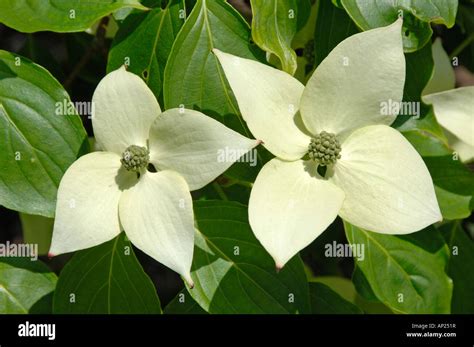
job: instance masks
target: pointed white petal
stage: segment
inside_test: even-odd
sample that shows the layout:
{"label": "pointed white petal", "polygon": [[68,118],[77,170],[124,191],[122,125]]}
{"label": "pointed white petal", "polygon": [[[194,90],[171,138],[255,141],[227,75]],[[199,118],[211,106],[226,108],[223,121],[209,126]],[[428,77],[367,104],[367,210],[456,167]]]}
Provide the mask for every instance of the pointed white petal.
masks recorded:
{"label": "pointed white petal", "polygon": [[94,134],[99,146],[106,151],[114,152],[121,155],[128,146],[135,145],[144,147],[148,138],[149,130],[153,121],[161,112],[160,107],[154,95],[142,79],[134,74],[126,71],[124,67],[110,73],[103,78],[95,90],[92,100],[93,105],[92,120]]}
{"label": "pointed white petal", "polygon": [[440,125],[441,125],[467,144],[474,147],[474,86],[468,86],[428,95],[423,97],[424,102],[433,105],[435,115]]}
{"label": "pointed white petal", "polygon": [[186,182],[178,173],[169,170],[156,173],[147,172],[141,176],[138,183],[123,193],[119,205],[119,214],[121,223],[127,236],[135,246],[159,262],[180,274],[192,286],[190,271],[192,261],[194,242],[194,225],[192,199]]}
{"label": "pointed white petal", "polygon": [[370,124],[391,124],[396,116],[396,108],[388,105],[397,105],[402,100],[405,77],[405,61],[401,33],[401,19],[391,25],[359,33],[349,37],[335,47],[317,68],[308,82],[302,97],[300,108],[304,123],[310,132],[317,133],[324,131],[340,134],[342,138],[353,130]]}
{"label": "pointed white petal", "polygon": [[234,56],[214,49],[214,52],[218,58],[224,70],[227,79],[234,93],[243,117],[253,135],[258,139],[262,140],[265,147],[276,156],[286,160],[293,160],[301,158],[306,152],[310,141],[309,137],[302,132],[299,127],[297,113],[301,95],[305,87],[297,80],[288,74],[274,68],[255,61]]}
{"label": "pointed white petal", "polygon": [[383,125],[376,125],[362,128],[357,130],[350,135],[342,145],[341,158],[334,166],[334,174],[330,179],[345,192],[346,198],[339,214],[342,218],[357,226],[371,231],[389,234],[405,234],[415,232],[442,219],[434,190],[433,182],[425,164],[419,154],[403,136],[393,128]]}
{"label": "pointed white petal", "polygon": [[283,267],[291,258],[315,239],[333,222],[337,215],[344,199],[344,192],[330,182],[321,178],[317,173],[315,163],[302,161],[286,162],[276,158],[265,164],[259,174],[252,189],[249,204],[249,221],[255,235],[276,262],[277,269]]}
{"label": "pointed white petal", "polygon": [[438,37],[434,42],[432,46],[432,54],[434,62],[433,74],[427,85],[425,87],[422,94],[426,95],[443,91],[453,89],[455,86],[455,77],[454,70],[448,55],[447,54],[442,45],[441,39]]}
{"label": "pointed white petal", "polygon": [[118,208],[121,190],[133,183],[136,178],[121,168],[120,158],[117,154],[105,152],[94,152],[80,158],[70,166],[62,178],[58,191],[57,203],[52,242],[50,250],[51,256],[96,246],[113,238],[120,233],[118,214]]}
{"label": "pointed white petal", "polygon": [[215,120],[197,111],[172,109],[163,113],[155,119],[150,131],[150,161],[160,170],[171,169],[181,174],[187,182],[191,190],[199,189],[209,183],[226,170],[242,156],[258,145],[259,141],[249,139],[232,130]]}

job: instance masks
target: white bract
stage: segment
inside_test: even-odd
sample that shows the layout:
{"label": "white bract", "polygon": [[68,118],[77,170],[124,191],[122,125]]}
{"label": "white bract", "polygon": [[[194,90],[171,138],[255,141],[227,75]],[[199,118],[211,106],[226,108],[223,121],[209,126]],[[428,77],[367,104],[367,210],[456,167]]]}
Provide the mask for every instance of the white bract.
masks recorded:
{"label": "white bract", "polygon": [[[381,105],[387,102],[401,102],[405,77],[405,65],[401,33],[402,22],[399,20],[392,25],[353,35],[337,45],[316,70],[305,87],[297,80],[283,72],[255,61],[244,59],[215,50],[249,128],[254,135],[263,141],[265,147],[276,156],[263,167],[254,183],[249,202],[249,221],[256,236],[273,258],[279,268],[322,233],[338,214],[347,221],[366,230],[389,234],[405,234],[414,232],[442,219],[430,175],[420,155],[400,133],[389,126],[394,121],[396,114],[382,114]],[[317,172],[320,164],[328,165],[324,178]]]}
{"label": "white bract", "polygon": [[451,147],[458,153],[462,161],[470,161],[474,159],[474,86],[463,87],[454,89],[455,85],[455,78],[453,69],[449,58],[442,46],[440,39],[437,39],[433,44],[432,49],[434,64],[434,70],[433,75],[423,92],[424,96],[421,98],[425,103],[433,105],[435,115],[439,123],[444,129]]}
{"label": "white bract", "polygon": [[68,168],[59,185],[53,236],[50,254],[55,255],[92,247],[112,239],[123,230],[134,245],[147,254],[178,273],[192,286],[190,274],[194,242],[194,222],[191,191],[203,187],[227,169],[232,163],[217,160],[219,150],[227,148],[244,153],[255,147],[258,143],[239,134],[199,112],[183,109],[173,109],[162,112],[154,95],[142,80],[122,67],[106,76],[99,84],[93,96],[94,110],[92,121],[96,140],[104,152],[94,152],[81,157]]}

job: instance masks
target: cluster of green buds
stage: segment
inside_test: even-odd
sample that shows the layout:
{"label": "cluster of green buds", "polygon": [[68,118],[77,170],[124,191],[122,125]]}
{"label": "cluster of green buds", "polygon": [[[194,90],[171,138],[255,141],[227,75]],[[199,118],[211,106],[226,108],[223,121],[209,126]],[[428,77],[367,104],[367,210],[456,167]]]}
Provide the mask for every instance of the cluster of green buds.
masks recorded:
{"label": "cluster of green buds", "polygon": [[149,151],[146,147],[142,147],[134,145],[130,145],[122,154],[121,162],[125,169],[129,171],[139,172],[147,167],[149,162]]}
{"label": "cluster of green buds", "polygon": [[308,154],[309,158],[317,162],[322,166],[330,165],[336,163],[337,159],[341,158],[340,151],[341,153],[341,148],[340,144],[335,135],[335,134],[322,131],[321,133],[312,138],[308,148]]}

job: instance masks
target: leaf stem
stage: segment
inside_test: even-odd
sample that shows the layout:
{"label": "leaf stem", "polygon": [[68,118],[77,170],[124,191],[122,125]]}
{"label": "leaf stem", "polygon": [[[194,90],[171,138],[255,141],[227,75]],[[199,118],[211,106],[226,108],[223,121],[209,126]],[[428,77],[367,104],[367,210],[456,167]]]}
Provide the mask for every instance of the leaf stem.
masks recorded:
{"label": "leaf stem", "polygon": [[227,196],[221,186],[215,181],[212,184],[212,186],[221,199],[225,201],[229,201],[228,197]]}
{"label": "leaf stem", "polygon": [[229,184],[225,185],[228,187],[235,185],[237,185],[236,184],[244,187],[251,188],[253,187],[253,183],[252,182],[244,181],[245,180],[232,179]]}

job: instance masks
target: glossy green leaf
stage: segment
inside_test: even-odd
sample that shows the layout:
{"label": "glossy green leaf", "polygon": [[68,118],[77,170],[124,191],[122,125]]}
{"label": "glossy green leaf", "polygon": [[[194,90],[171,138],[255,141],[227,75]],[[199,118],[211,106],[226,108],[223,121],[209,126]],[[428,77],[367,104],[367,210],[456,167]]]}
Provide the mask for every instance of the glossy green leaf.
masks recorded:
{"label": "glossy green leaf", "polygon": [[436,24],[442,24],[450,28],[455,24],[456,15],[458,6],[458,0],[415,0],[410,2],[407,7],[413,14],[422,20],[428,22],[432,22]]}
{"label": "glossy green leaf", "polygon": [[364,274],[356,264],[352,277],[352,282],[357,291],[358,294],[353,302],[359,307],[366,313],[373,314],[393,314],[393,311],[385,305],[376,297],[371,288]]}
{"label": "glossy green leaf", "polygon": [[469,215],[471,210],[470,203],[474,194],[474,174],[470,172],[443,142],[429,133],[418,130],[411,130],[402,132],[419,153],[422,157],[426,164],[435,184],[435,191],[442,214],[443,218],[452,220],[456,219],[465,218]]}
{"label": "glossy green leaf", "polygon": [[[223,71],[216,57],[212,52],[213,47],[244,58],[254,59],[260,51],[258,47],[250,45],[250,28],[238,12],[223,0],[198,0],[192,11],[175,40],[165,69],[163,91],[165,109],[180,107],[199,110],[238,132],[250,138],[252,137],[240,115],[237,103]],[[232,177],[246,181],[254,181],[262,162],[259,157],[259,164],[251,168],[248,163],[236,163],[226,172]]]}
{"label": "glossy green leaf", "polygon": [[470,206],[473,199],[472,195],[463,195],[450,192],[435,185],[435,191],[438,201],[442,215],[444,219],[452,220],[468,218],[471,213],[471,208]]}
{"label": "glossy green leaf", "polygon": [[108,72],[118,69],[122,65],[128,65],[128,70],[142,77],[158,99],[162,89],[164,69],[175,38],[184,22],[185,18],[184,3],[182,0],[174,0],[169,2],[165,9],[157,8],[149,12],[132,14],[128,16],[121,26],[112,44],[107,67]]}
{"label": "glossy green leaf", "polygon": [[183,290],[179,292],[175,298],[165,307],[164,312],[166,314],[207,314],[207,312],[202,309],[199,305],[190,295],[184,288]]}
{"label": "glossy green leaf", "polygon": [[457,194],[466,195],[474,195],[474,173],[467,168],[455,155],[447,155],[449,156],[431,157],[425,157],[423,158],[429,170],[435,184],[436,185],[441,188]]}
{"label": "glossy green leaf", "polygon": [[453,222],[442,225],[440,229],[448,244],[450,251],[450,259],[448,267],[448,274],[453,280],[454,285],[453,290],[452,305],[451,307],[452,313],[465,313],[474,314],[474,279],[472,273],[474,266],[474,241],[466,233],[459,222]]}
{"label": "glossy green leaf", "polygon": [[330,0],[320,0],[317,5],[318,7],[317,12],[316,25],[314,33],[314,52],[315,56],[314,67],[318,66],[334,47],[346,38],[358,32],[358,28],[344,10],[335,6]]}
{"label": "glossy green leaf", "polygon": [[375,294],[372,289],[369,282],[368,282],[367,278],[363,272],[357,264],[355,264],[354,269],[352,276],[352,282],[354,285],[358,294],[365,300],[372,302],[380,302],[380,301]]}
{"label": "glossy green leaf", "polygon": [[346,235],[350,243],[364,245],[365,251],[364,261],[356,260],[357,265],[365,276],[375,296],[383,303],[396,312],[403,313],[449,313],[452,291],[452,281],[445,272],[448,256],[448,248],[438,231],[431,227],[414,234],[405,235],[401,237],[370,232],[363,230],[345,222]]}
{"label": "glossy green leaf", "polygon": [[123,233],[110,241],[98,246],[85,250],[77,252],[64,268],[60,274],[54,297],[54,313],[91,313],[116,314],[161,313],[160,303],[154,286],[150,279],[145,273],[135,256],[130,243]]}
{"label": "glossy green leaf", "polygon": [[16,258],[0,257],[0,313],[18,314],[31,313],[51,313],[51,295],[55,288],[57,279],[56,275],[44,264],[38,260],[32,261],[31,258]]}
{"label": "glossy green leaf", "polygon": [[355,305],[346,300],[328,286],[322,283],[313,282],[309,284],[312,313],[315,314],[359,314],[363,313],[362,310]]}
{"label": "glossy green leaf", "polygon": [[431,157],[448,156],[452,155],[453,151],[448,148],[447,145],[431,134],[427,132],[420,130],[409,130],[407,131],[402,131],[402,133],[410,142],[415,148],[422,157]]}
{"label": "glossy green leaf", "polygon": [[100,18],[110,14],[114,11],[124,8],[135,8],[143,10],[147,9],[140,4],[139,0],[91,0],[87,1],[75,0],[44,0],[40,1],[20,0],[2,0],[0,3],[0,22],[19,31],[29,33],[39,31],[72,32],[83,31],[92,26]]}
{"label": "glossy green leaf", "polygon": [[[428,17],[433,14],[431,7],[419,6],[422,1],[427,3],[438,2],[437,0],[423,0],[407,2],[387,0],[341,0],[342,4],[347,12],[358,26],[363,30],[367,30],[388,25],[394,22],[400,14],[403,15],[404,21],[402,30],[404,49],[407,52],[413,52],[420,49],[428,43],[432,34],[432,30],[428,21],[439,21],[442,16]],[[447,6],[449,7],[446,14],[446,19],[451,24],[451,6]],[[445,2],[450,2],[450,0],[439,0]],[[454,16],[456,10],[454,8]]]}
{"label": "glossy green leaf", "polygon": [[0,144],[0,204],[8,208],[22,212],[49,217],[54,217],[57,187],[64,172],[77,157],[88,148],[87,137],[80,119],[70,101],[69,97],[64,89],[51,75],[48,71],[24,58],[5,51],[0,51],[0,136],[2,140]]}
{"label": "glossy green leaf", "polygon": [[252,14],[252,37],[256,44],[265,51],[278,57],[282,70],[292,75],[294,74],[297,68],[297,56],[291,45],[297,31],[299,22],[301,17],[306,18],[311,4],[306,0],[251,0]]}
{"label": "glossy green leaf", "polygon": [[227,82],[224,73],[212,51],[213,48],[217,48],[225,52],[251,59],[255,59],[250,43],[250,29],[239,13],[223,0],[198,0],[182,29],[175,40],[165,71],[164,82],[164,95],[165,109],[173,108],[182,105],[187,108],[199,110],[223,117],[231,113],[234,119],[239,114],[237,103]]}
{"label": "glossy green leaf", "polygon": [[219,201],[196,201],[195,206],[195,215],[199,230],[196,233],[192,275],[195,285],[189,292],[202,308],[211,313],[310,313],[308,285],[302,262],[298,256],[292,259],[278,274],[275,269],[274,262],[255,238],[248,223],[247,207],[238,203]]}

